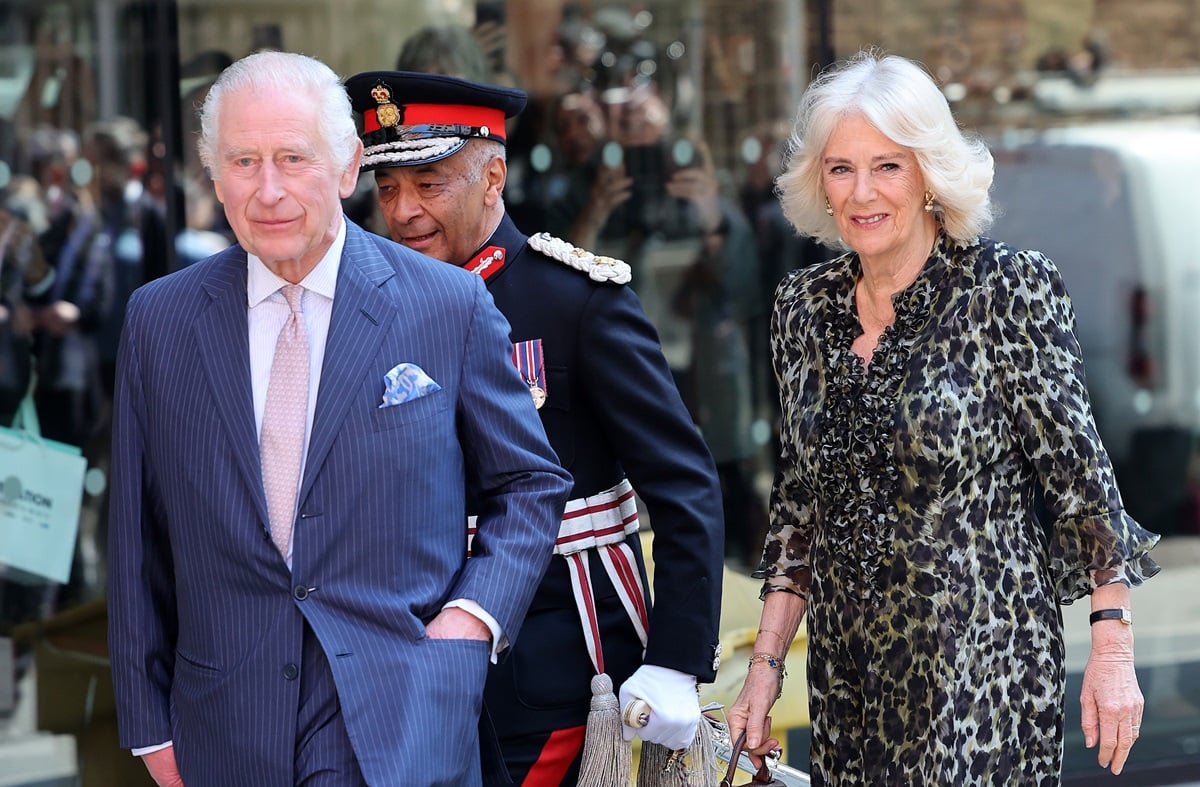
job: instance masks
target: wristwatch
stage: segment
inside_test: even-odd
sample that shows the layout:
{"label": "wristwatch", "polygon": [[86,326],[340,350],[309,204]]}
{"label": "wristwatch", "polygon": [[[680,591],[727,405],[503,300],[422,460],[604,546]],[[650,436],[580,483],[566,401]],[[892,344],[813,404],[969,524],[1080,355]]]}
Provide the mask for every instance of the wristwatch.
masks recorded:
{"label": "wristwatch", "polygon": [[1099,610],[1092,612],[1089,618],[1090,624],[1094,624],[1099,621],[1104,620],[1118,620],[1127,625],[1132,625],[1132,613],[1131,609],[1124,607],[1119,608],[1107,609]]}

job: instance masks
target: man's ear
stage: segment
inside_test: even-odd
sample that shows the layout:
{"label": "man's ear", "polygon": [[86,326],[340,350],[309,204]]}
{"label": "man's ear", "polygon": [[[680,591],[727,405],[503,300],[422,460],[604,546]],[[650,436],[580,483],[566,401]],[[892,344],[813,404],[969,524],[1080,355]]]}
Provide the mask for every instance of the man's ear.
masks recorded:
{"label": "man's ear", "polygon": [[359,176],[359,169],[364,149],[360,138],[356,142],[355,150],[346,169],[342,174],[339,183],[339,194],[342,199],[347,199],[355,193],[356,188]]}
{"label": "man's ear", "polygon": [[483,178],[486,185],[485,198],[485,204],[489,206],[496,204],[501,198],[507,175],[507,163],[502,157],[497,155],[491,158],[485,168]]}

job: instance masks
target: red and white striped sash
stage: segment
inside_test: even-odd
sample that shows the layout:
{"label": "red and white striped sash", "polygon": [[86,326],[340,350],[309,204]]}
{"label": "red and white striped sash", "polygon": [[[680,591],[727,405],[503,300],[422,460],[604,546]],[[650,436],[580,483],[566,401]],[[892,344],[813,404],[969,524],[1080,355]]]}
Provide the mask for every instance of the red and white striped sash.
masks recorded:
{"label": "red and white striped sash", "polygon": [[[647,590],[641,580],[634,553],[626,541],[627,536],[637,532],[640,527],[634,491],[627,478],[613,487],[597,494],[570,500],[566,505],[554,552],[566,558],[585,639],[596,673],[604,673],[603,650],[599,635],[599,626],[586,551],[595,549],[645,650],[648,638]],[[468,526],[468,555],[476,527],[476,518],[470,516]]]}

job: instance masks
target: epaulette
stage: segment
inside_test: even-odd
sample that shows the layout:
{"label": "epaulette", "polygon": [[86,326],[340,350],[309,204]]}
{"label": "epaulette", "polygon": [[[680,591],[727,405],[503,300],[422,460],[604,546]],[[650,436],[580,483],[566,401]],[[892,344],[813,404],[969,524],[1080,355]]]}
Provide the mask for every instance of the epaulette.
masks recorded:
{"label": "epaulette", "polygon": [[530,237],[528,242],[531,248],[546,256],[561,262],[577,270],[587,273],[592,280],[599,282],[610,282],[616,284],[627,284],[631,279],[631,268],[626,262],[607,256],[601,256],[575,246],[561,239],[542,232]]}

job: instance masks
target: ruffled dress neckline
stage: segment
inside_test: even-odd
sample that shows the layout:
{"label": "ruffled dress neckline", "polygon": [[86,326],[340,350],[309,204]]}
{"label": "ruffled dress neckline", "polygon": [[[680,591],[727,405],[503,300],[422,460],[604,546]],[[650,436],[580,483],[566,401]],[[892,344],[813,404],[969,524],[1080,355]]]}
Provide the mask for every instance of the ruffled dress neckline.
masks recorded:
{"label": "ruffled dress neckline", "polygon": [[863,332],[858,317],[854,288],[861,274],[861,262],[856,254],[847,255],[846,277],[840,297],[827,302],[831,312],[818,322],[826,327],[821,343],[828,382],[820,432],[819,462],[823,487],[820,494],[826,505],[828,534],[847,574],[843,588],[866,588],[869,596],[884,587],[892,554],[900,483],[899,470],[893,454],[896,409],[912,353],[930,319],[934,292],[941,286],[952,263],[949,251],[953,243],[940,232],[930,255],[914,282],[891,297],[897,318],[884,331],[867,366],[851,346]]}

